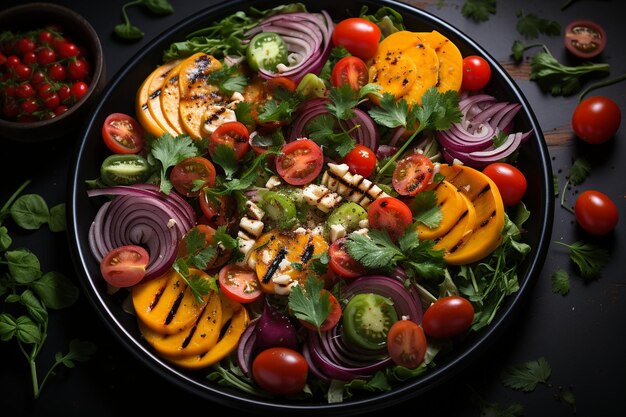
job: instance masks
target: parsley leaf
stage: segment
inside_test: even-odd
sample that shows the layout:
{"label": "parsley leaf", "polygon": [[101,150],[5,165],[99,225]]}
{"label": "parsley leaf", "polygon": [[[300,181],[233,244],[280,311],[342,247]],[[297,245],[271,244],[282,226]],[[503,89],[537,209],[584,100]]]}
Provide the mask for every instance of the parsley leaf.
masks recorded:
{"label": "parsley leaf", "polygon": [[342,84],[342,86],[330,88],[328,98],[329,96],[330,101],[327,105],[328,111],[339,120],[348,120],[354,117],[354,113],[353,108],[358,105],[358,98],[356,93],[351,88],[349,84]]}
{"label": "parsley leaf", "polygon": [[566,295],[570,290],[570,285],[569,274],[564,269],[558,269],[552,274],[551,278],[552,290],[555,293],[562,295]]}
{"label": "parsley leaf", "polygon": [[160,190],[165,194],[169,194],[173,186],[169,180],[167,173],[168,169],[185,159],[191,157],[198,155],[198,151],[191,138],[187,135],[181,135],[174,138],[170,134],[165,133],[151,143],[151,156],[155,159],[160,162],[161,167],[160,174]]}
{"label": "parsley leaf", "polygon": [[256,126],[256,122],[252,114],[253,107],[252,103],[244,101],[239,101],[234,109],[236,120],[247,126],[251,132],[252,131],[252,127]]}
{"label": "parsley leaf", "polygon": [[368,236],[364,236],[360,234],[352,233],[349,235],[346,243],[346,248],[350,256],[366,267],[372,269],[383,269],[396,267],[398,259],[402,259],[404,255],[394,244],[386,231],[378,230],[370,230]]}
{"label": "parsley leaf", "polygon": [[223,65],[221,68],[208,74],[207,79],[207,83],[210,84],[217,85],[219,89],[225,93],[230,94],[237,92],[242,93],[249,82],[246,77],[240,73],[238,66]]}
{"label": "parsley leaf", "polygon": [[389,93],[384,93],[378,107],[374,107],[369,110],[369,115],[379,124],[391,128],[402,126],[406,127],[408,123],[408,105],[406,100],[402,99],[396,102],[396,101],[393,95]]}
{"label": "parsley leaf", "polygon": [[574,162],[572,166],[568,177],[570,182],[575,185],[580,185],[590,175],[591,171],[591,164],[585,159],[579,156]]}
{"label": "parsley leaf", "polygon": [[541,33],[549,36],[559,36],[561,32],[561,28],[558,22],[542,18],[532,13],[524,14],[521,10],[517,12],[518,21],[516,27],[517,31],[527,39],[532,39],[537,38]]}
{"label": "parsley leaf", "polygon": [[214,236],[213,234],[213,239],[216,245],[220,245],[224,247],[224,249],[233,249],[238,248],[238,243],[236,239],[229,235],[227,231],[226,226],[219,226],[215,231]]}
{"label": "parsley leaf", "polygon": [[318,330],[331,312],[331,305],[329,295],[326,291],[322,291],[324,286],[323,281],[313,276],[309,276],[305,282],[303,291],[300,285],[294,286],[289,295],[289,306],[294,315],[298,318],[314,325]]}
{"label": "parsley leaf", "polygon": [[332,114],[320,114],[307,123],[304,130],[304,134],[313,140],[327,151],[338,154],[342,158],[353,149],[356,143],[355,139],[348,133],[337,128],[338,121]]}
{"label": "parsley leaf", "polygon": [[496,14],[496,0],[466,0],[462,7],[461,12],[464,17],[469,18],[477,22],[483,22],[488,20],[491,14]]}
{"label": "parsley leaf", "polygon": [[607,250],[595,246],[591,244],[579,241],[570,245],[562,242],[555,242],[568,248],[570,259],[577,265],[583,279],[586,280],[590,280],[600,276],[603,268],[608,264],[609,258],[609,254]]}
{"label": "parsley leaf", "polygon": [[236,157],[234,148],[225,144],[218,144],[215,149],[211,158],[213,162],[217,164],[223,168],[226,178],[230,179],[237,170],[239,165]]}
{"label": "parsley leaf", "polygon": [[507,368],[502,375],[502,381],[505,386],[527,392],[533,391],[539,383],[546,383],[551,374],[551,367],[545,358],[541,356],[538,360],[525,362],[525,363]]}
{"label": "parsley leaf", "polygon": [[409,206],[413,214],[413,218],[415,222],[418,222],[423,224],[429,228],[436,228],[440,224],[443,217],[434,191],[423,191],[425,192],[418,193],[411,202]]}

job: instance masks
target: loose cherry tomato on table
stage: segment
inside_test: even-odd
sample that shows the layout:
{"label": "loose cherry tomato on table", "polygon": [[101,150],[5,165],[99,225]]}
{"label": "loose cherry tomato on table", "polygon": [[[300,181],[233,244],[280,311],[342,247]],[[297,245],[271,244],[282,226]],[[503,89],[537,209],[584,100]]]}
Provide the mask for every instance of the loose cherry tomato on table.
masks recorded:
{"label": "loose cherry tomato on table", "polygon": [[293,395],[302,391],[305,387],[308,375],[308,364],[305,358],[298,352],[292,349],[281,347],[274,347],[262,351],[255,357],[252,367],[252,374],[255,381],[260,387],[273,394],[280,395]]}
{"label": "loose cherry tomato on table", "polygon": [[249,269],[235,264],[228,264],[221,269],[218,275],[220,290],[228,297],[240,303],[249,303],[261,298],[262,291],[255,271]]}
{"label": "loose cherry tomato on table", "polygon": [[[328,331],[337,325],[342,315],[342,311],[341,306],[339,302],[335,296],[329,291],[325,289],[322,289],[322,294],[327,294],[329,302],[330,302],[331,310],[328,316],[320,326],[319,330],[322,332]],[[307,321],[300,319],[300,323],[305,327],[311,330],[316,331],[318,330],[316,326],[312,324]]]}
{"label": "loose cherry tomato on table", "polygon": [[220,125],[210,136],[209,149],[209,155],[214,156],[218,145],[224,145],[233,149],[235,153],[235,158],[238,160],[242,159],[250,147],[249,142],[249,131],[243,123],[234,121],[236,122],[226,122]]}
{"label": "loose cherry tomato on table", "polygon": [[417,368],[422,362],[425,356],[427,347],[427,341],[423,329],[415,322],[408,320],[399,320],[392,325],[387,336],[387,347],[389,355],[395,364],[411,369]]}
{"label": "loose cherry tomato on table", "polygon": [[364,60],[368,60],[374,56],[378,49],[378,45],[381,35],[380,28],[374,23],[366,19],[358,17],[354,17],[345,19],[336,24],[332,36],[333,44],[338,47],[341,46],[345,47],[351,54]]}
{"label": "loose cherry tomato on table", "polygon": [[618,222],[619,214],[615,203],[605,194],[601,192],[593,190],[588,190],[581,193],[576,200],[574,207],[574,211],[577,222],[584,230],[593,235],[605,235],[612,231]]}
{"label": "loose cherry tomato on table", "polygon": [[618,105],[612,99],[602,96],[592,96],[581,101],[576,107],[572,117],[572,127],[576,135],[582,140],[590,144],[600,144],[605,142],[612,138],[619,128],[621,121],[621,111]]}
{"label": "loose cherry tomato on table", "polygon": [[592,21],[586,20],[576,20],[569,23],[566,27],[564,33],[564,42],[566,49],[578,58],[590,59],[600,54],[605,48],[607,41],[607,36],[605,30],[598,24]]}
{"label": "loose cherry tomato on table", "polygon": [[343,162],[348,165],[351,173],[361,175],[366,178],[369,177],[374,170],[377,162],[376,154],[368,147],[364,145],[358,144],[345,156]]}
{"label": "loose cherry tomato on table", "polygon": [[320,146],[310,139],[299,139],[286,144],[281,149],[281,153],[276,159],[276,169],[278,173],[288,184],[297,186],[307,184],[314,180],[320,173],[323,167],[323,154]]}
{"label": "loose cherry tomato on table", "polygon": [[527,186],[527,182],[523,173],[516,167],[507,163],[499,162],[491,163],[483,169],[483,173],[493,180],[499,191],[505,206],[513,206],[519,203],[526,192]]}
{"label": "loose cherry tomato on table", "polygon": [[206,186],[211,187],[215,187],[216,169],[212,162],[206,158],[198,156],[184,159],[173,167],[170,173],[170,180],[177,192],[186,197],[190,197],[199,196],[201,188]]}
{"label": "loose cherry tomato on table", "polygon": [[489,63],[482,57],[475,55],[471,55],[463,58],[463,66],[462,89],[472,91],[479,90],[485,87],[490,80],[491,74],[491,69]]}
{"label": "loose cherry tomato on table", "polygon": [[135,154],[141,152],[144,146],[144,135],[142,127],[133,117],[123,113],[112,113],[106,118],[102,128],[102,134],[105,144],[112,152],[122,154]]}
{"label": "loose cherry tomato on table", "polygon": [[431,304],[424,314],[422,324],[424,332],[429,336],[438,339],[450,338],[465,333],[470,327],[474,318],[474,309],[472,304],[465,298],[458,296],[448,296],[440,299]]}
{"label": "loose cherry tomato on table", "polygon": [[144,278],[147,266],[150,258],[148,253],[143,247],[134,245],[126,245],[114,249],[105,255],[100,264],[100,269],[104,279],[112,286],[121,288],[132,286],[140,282]]}
{"label": "loose cherry tomato on table", "polygon": [[330,269],[337,274],[345,278],[355,278],[363,275],[367,272],[366,268],[348,254],[345,246],[347,239],[346,237],[341,237],[331,244],[328,250],[328,254],[330,258],[329,265]]}
{"label": "loose cherry tomato on table", "polygon": [[357,92],[368,83],[368,70],[364,61],[356,56],[347,56],[340,59],[334,66],[331,75],[331,81],[334,86],[338,87],[345,84],[349,85],[353,91]]}
{"label": "loose cherry tomato on table", "polygon": [[386,230],[393,240],[397,240],[404,232],[407,227],[412,224],[413,218],[411,210],[405,203],[394,197],[381,197],[372,202],[368,208],[368,220],[370,228]]}
{"label": "loose cherry tomato on table", "polygon": [[429,158],[421,154],[412,154],[398,161],[392,177],[392,184],[395,190],[401,195],[406,195],[413,196],[426,189],[431,182],[434,174],[434,165]]}

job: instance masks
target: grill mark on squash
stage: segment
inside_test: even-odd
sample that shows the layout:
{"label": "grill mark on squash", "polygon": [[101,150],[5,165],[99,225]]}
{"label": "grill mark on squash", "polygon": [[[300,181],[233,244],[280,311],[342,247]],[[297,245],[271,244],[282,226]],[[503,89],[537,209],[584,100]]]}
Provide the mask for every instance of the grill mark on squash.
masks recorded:
{"label": "grill mark on squash", "polygon": [[278,269],[280,264],[287,254],[287,247],[283,246],[270,264],[262,280],[263,283],[267,284]]}
{"label": "grill mark on squash", "polygon": [[311,236],[313,235],[309,235],[309,238],[306,246],[300,258],[303,264],[307,264],[311,258],[314,252],[314,246],[312,242],[313,237]]}
{"label": "grill mark on squash", "polygon": [[[439,237],[434,240],[436,243],[447,236],[465,217],[467,215],[469,211],[466,209],[459,217],[455,223],[446,233]],[[461,244],[456,244],[459,245]]]}
{"label": "grill mark on squash", "polygon": [[180,292],[179,293],[170,310],[166,318],[165,323],[167,325],[169,325],[172,321],[176,315],[181,304],[184,296],[184,290]]}

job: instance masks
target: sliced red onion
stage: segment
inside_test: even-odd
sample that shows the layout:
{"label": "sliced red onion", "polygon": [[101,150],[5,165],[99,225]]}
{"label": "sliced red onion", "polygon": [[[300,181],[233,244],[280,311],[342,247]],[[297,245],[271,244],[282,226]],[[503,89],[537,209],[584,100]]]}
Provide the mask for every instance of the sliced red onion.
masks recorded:
{"label": "sliced red onion", "polygon": [[248,326],[242,334],[239,340],[237,350],[237,362],[239,367],[244,374],[244,375],[249,376],[250,370],[250,366],[253,361],[256,341],[256,334],[255,330],[258,319],[258,317],[250,322]]}
{"label": "sliced red onion", "polygon": [[398,150],[398,148],[394,146],[384,145],[379,145],[377,150],[376,151],[376,157],[379,161],[385,158],[387,158],[393,156]]}

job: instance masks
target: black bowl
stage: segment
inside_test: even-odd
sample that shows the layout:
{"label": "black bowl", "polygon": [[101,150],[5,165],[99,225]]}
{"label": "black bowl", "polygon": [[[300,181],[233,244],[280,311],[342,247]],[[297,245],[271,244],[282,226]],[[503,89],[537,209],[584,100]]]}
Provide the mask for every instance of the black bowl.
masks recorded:
{"label": "black bowl", "polygon": [[117,299],[108,295],[96,261],[91,254],[87,240],[88,230],[98,208],[95,202],[87,197],[85,180],[98,177],[101,162],[108,153],[100,137],[100,129],[105,118],[111,112],[126,112],[132,114],[134,110],[128,92],[137,90],[142,81],[161,60],[163,50],[173,42],[183,40],[185,35],[233,12],[253,6],[261,9],[274,6],[280,2],[237,0],[204,10],[165,32],[137,55],[112,80],[84,131],[71,178],[69,219],[70,239],[76,267],[82,274],[81,283],[91,302],[106,324],[128,350],[163,378],[209,400],[242,410],[267,413],[350,414],[376,410],[422,394],[445,381],[463,369],[496,340],[518,311],[542,267],[549,243],[554,209],[551,165],[542,132],[529,104],[516,84],[490,55],[472,40],[442,20],[423,11],[396,2],[361,0],[342,7],[337,1],[325,0],[305,2],[311,11],[325,9],[336,19],[360,14],[361,5],[367,5],[371,11],[381,6],[389,6],[402,13],[408,29],[416,31],[437,30],[457,44],[463,55],[478,54],[486,58],[492,66],[492,77],[488,92],[501,99],[521,103],[523,107],[516,119],[516,129],[523,130],[534,129],[535,135],[520,149],[519,166],[527,176],[528,186],[525,202],[532,215],[526,226],[525,241],[533,247],[520,271],[520,290],[506,299],[491,325],[477,333],[452,353],[438,359],[436,367],[390,392],[355,398],[339,404],[328,404],[316,399],[299,402],[276,399],[267,400],[210,382],[205,377],[207,372],[185,372],[172,366],[157,356],[142,339],[134,316],[125,312]]}
{"label": "black bowl", "polygon": [[0,118],[0,137],[17,141],[33,143],[59,138],[74,129],[82,123],[106,84],[106,68],[101,43],[96,31],[84,17],[74,11],[63,6],[47,3],[37,2],[24,4],[7,9],[0,12],[0,30],[8,30],[19,32],[41,28],[50,24],[59,24],[63,29],[63,34],[75,40],[78,45],[84,46],[88,54],[86,57],[91,65],[91,74],[87,80],[89,88],[86,94],[77,102],[70,106],[66,112],[51,119],[21,123]]}

